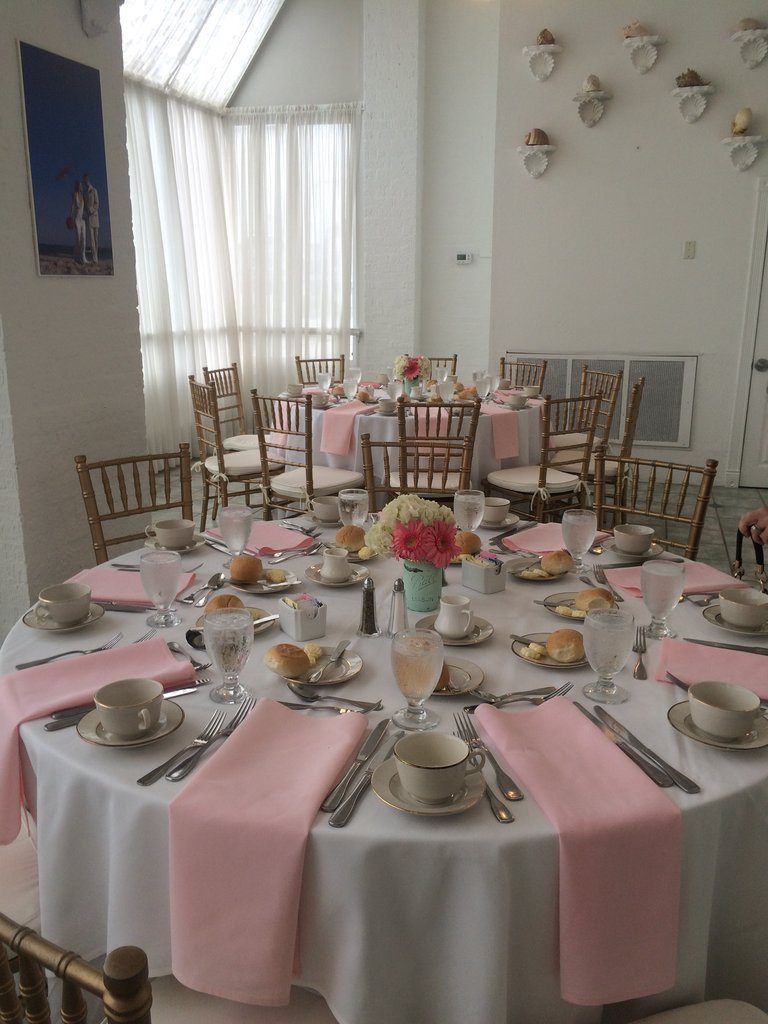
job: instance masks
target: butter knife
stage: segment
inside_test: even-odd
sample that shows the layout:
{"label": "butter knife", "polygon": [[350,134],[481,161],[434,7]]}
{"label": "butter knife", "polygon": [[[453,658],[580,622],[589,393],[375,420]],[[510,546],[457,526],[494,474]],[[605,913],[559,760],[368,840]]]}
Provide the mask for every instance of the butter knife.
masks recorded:
{"label": "butter knife", "polygon": [[697,639],[685,637],[683,639],[689,642],[716,648],[743,652],[761,655],[768,655],[768,648],[753,646],[745,646]]}
{"label": "butter knife", "polygon": [[645,759],[640,752],[635,750],[624,742],[620,737],[593,715],[586,708],[576,701],[572,701],[573,705],[594,724],[600,729],[605,736],[609,739],[659,786],[664,787],[670,787],[674,784],[672,778],[653,763]]}
{"label": "butter knife", "polygon": [[385,719],[377,725],[366,738],[358,751],[354,760],[341,780],[327,796],[321,806],[321,810],[328,812],[335,811],[343,799],[349,786],[359,771],[361,767],[374,753],[385,736],[390,720]]}
{"label": "butter knife", "polygon": [[335,811],[328,820],[330,825],[334,827],[342,827],[347,824],[358,802],[369,786],[375,769],[389,758],[396,743],[406,734],[402,731],[398,731],[385,746],[378,756],[377,763],[364,770],[356,786]]}
{"label": "butter knife", "polygon": [[[95,709],[95,704],[91,704],[53,713],[51,717],[53,721],[45,724],[44,729],[48,731],[57,731],[77,725],[84,716]],[[167,691],[163,695],[164,699],[181,696],[196,692],[200,688],[197,684],[186,687]]]}
{"label": "butter knife", "polygon": [[693,794],[701,792],[700,787],[693,781],[663,760],[660,756],[648,747],[624,726],[615,719],[603,707],[597,707],[593,710],[596,716],[623,740],[640,751],[643,755],[656,764],[669,775],[675,785],[685,792]]}
{"label": "butter knife", "polygon": [[120,602],[103,600],[93,601],[106,610],[124,612],[145,613],[154,609],[154,605],[150,604],[128,604]]}

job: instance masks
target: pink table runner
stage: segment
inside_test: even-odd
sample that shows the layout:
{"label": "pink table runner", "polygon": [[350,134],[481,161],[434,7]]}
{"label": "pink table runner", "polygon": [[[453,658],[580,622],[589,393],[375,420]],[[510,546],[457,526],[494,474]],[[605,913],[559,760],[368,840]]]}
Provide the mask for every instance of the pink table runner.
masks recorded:
{"label": "pink table runner", "polygon": [[[71,578],[71,582],[80,582],[91,587],[93,601],[113,601],[146,606],[152,604],[145,591],[141,582],[140,573],[122,571],[105,567],[99,567],[82,571]],[[179,589],[177,593],[181,593],[195,581],[196,573],[182,573]]]}
{"label": "pink table runner", "polygon": [[672,986],[675,979],[681,861],[681,816],[679,808],[565,698],[556,698],[533,710],[507,712],[483,705],[474,716],[512,774],[534,798],[559,834],[559,945],[561,993],[564,1000],[579,1005],[598,1005],[654,994]]}
{"label": "pink table runner", "polygon": [[351,453],[355,419],[359,415],[376,410],[377,406],[365,404],[355,400],[333,408],[326,409],[323,417],[320,449],[324,454],[345,455]]}
{"label": "pink table runner", "polygon": [[[256,522],[252,526],[247,546],[251,551],[255,551],[259,555],[270,555],[277,551],[290,550],[297,550],[312,546],[316,541],[296,530],[287,528],[273,522]],[[218,529],[210,529],[207,535],[223,541],[221,533]]]}
{"label": "pink table runner", "polygon": [[363,715],[351,714],[328,720],[302,716],[264,698],[221,748],[192,774],[170,806],[171,921],[174,975],[184,984],[196,990],[245,1003],[260,1005],[287,1005],[297,955],[298,915],[306,840],[322,801],[361,742],[366,725]]}
{"label": "pink table runner", "polygon": [[[747,585],[729,575],[703,563],[686,562],[684,566],[685,578],[683,594],[716,593],[724,589],[742,587]],[[641,566],[606,570],[606,576],[612,584],[629,596],[641,598]]]}
{"label": "pink table runner", "polygon": [[494,456],[498,460],[516,458],[519,454],[518,425],[518,410],[506,409],[489,402],[482,407],[482,414],[491,417],[491,422]]}
{"label": "pink table runner", "polygon": [[[12,842],[19,830],[22,799],[18,728],[23,722],[48,715],[54,711],[92,701],[94,691],[111,681],[128,678],[152,678],[161,682],[166,688],[183,684],[194,679],[194,669],[188,661],[174,658],[163,639],[157,639],[83,656],[61,659],[43,666],[13,672],[0,677],[0,841],[0,845]],[[72,637],[65,637],[73,648],[96,644],[81,644]]]}
{"label": "pink table runner", "polygon": [[[666,638],[662,641],[656,675],[657,680],[670,682],[666,677],[667,670],[687,684],[704,681],[713,680],[742,685],[755,693],[762,699],[768,699],[768,656],[721,649],[687,642],[683,640]],[[733,636],[726,642],[749,643],[749,638]]]}
{"label": "pink table runner", "polygon": [[[552,551],[564,549],[563,535],[561,525],[556,523],[548,523],[527,529],[518,535],[512,535],[502,539],[502,545],[511,551],[521,550],[533,552],[539,554],[545,554]],[[595,540],[604,539],[609,534],[597,532]]]}

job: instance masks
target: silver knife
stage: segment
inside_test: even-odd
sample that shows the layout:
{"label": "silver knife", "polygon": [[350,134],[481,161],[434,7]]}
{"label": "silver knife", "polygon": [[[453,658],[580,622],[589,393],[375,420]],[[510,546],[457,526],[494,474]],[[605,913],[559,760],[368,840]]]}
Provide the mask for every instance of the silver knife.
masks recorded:
{"label": "silver knife", "polygon": [[762,655],[768,655],[768,648],[753,646],[746,646],[717,642],[703,640],[685,637],[684,640],[701,645],[723,649]]}
{"label": "silver knife", "polygon": [[[63,711],[53,713],[51,717],[53,721],[45,724],[44,729],[48,731],[56,731],[75,726],[87,714],[95,709],[95,705],[91,704]],[[164,699],[181,696],[196,692],[200,688],[197,684],[189,687],[166,691],[163,695]]]}
{"label": "silver knife", "polygon": [[145,613],[153,610],[154,605],[150,604],[127,604],[122,602],[103,600],[93,601],[106,610],[124,612]]}
{"label": "silver knife", "polygon": [[366,738],[357,753],[354,760],[341,780],[327,796],[321,806],[321,810],[328,812],[334,811],[342,801],[348,788],[363,764],[374,753],[385,736],[390,720],[386,719],[376,725]]}
{"label": "silver knife", "polygon": [[406,734],[402,731],[398,731],[381,751],[376,764],[364,770],[356,786],[328,820],[329,824],[334,827],[342,827],[347,824],[358,802],[370,784],[375,769],[389,758],[396,743]]}
{"label": "silver knife", "polygon": [[572,701],[575,707],[601,730],[604,735],[609,739],[659,786],[664,787],[670,787],[674,784],[671,777],[654,764],[644,758],[640,753],[629,746],[617,735],[577,701]]}
{"label": "silver knife", "polygon": [[657,559],[648,559],[650,558],[628,560],[620,562],[600,564],[600,568],[604,569],[619,569],[629,567],[641,566],[650,561],[681,563],[685,561],[683,557],[661,557]]}
{"label": "silver knife", "polygon": [[601,707],[596,707],[594,711],[597,717],[622,739],[639,750],[642,754],[655,763],[671,777],[675,785],[687,793],[695,794],[701,791],[699,786],[665,761]]}

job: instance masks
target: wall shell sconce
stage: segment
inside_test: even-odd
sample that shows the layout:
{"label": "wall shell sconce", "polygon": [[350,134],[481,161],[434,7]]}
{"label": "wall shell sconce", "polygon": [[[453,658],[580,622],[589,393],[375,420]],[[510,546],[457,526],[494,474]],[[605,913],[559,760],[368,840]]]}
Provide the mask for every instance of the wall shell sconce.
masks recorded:
{"label": "wall shell sconce", "polygon": [[731,162],[737,170],[744,171],[753,165],[759,156],[759,147],[768,143],[768,137],[762,136],[745,136],[733,136],[722,140],[722,144],[728,148]]}
{"label": "wall shell sconce", "polygon": [[690,68],[676,78],[677,88],[672,91],[672,96],[678,100],[678,107],[683,118],[686,123],[694,123],[702,116],[707,107],[708,97],[714,93],[715,89],[710,83],[703,81],[697,72]]}
{"label": "wall shell sconce", "polygon": [[600,121],[605,109],[605,101],[611,100],[611,94],[603,90],[599,78],[595,75],[589,75],[583,82],[580,90],[574,98],[574,102],[578,104],[577,108],[579,117],[586,127],[592,127]]}
{"label": "wall shell sconce", "polygon": [[545,172],[549,164],[549,154],[555,151],[556,147],[550,143],[547,133],[540,129],[534,129],[525,136],[525,145],[516,148],[521,155],[524,168],[532,178],[538,178]]}
{"label": "wall shell sconce", "polygon": [[657,47],[666,41],[659,36],[651,34],[649,30],[637,21],[634,21],[622,29],[624,37],[623,45],[629,52],[631,63],[640,74],[644,74],[651,70],[658,60],[658,51]]}
{"label": "wall shell sconce", "polygon": [[760,22],[747,18],[740,21],[735,32],[730,37],[732,41],[737,43],[742,61],[748,68],[753,69],[760,65],[768,54],[768,28]]}
{"label": "wall shell sconce", "polygon": [[556,43],[553,35],[547,28],[538,34],[536,45],[523,47],[522,52],[527,61],[530,72],[536,80],[541,81],[548,79],[555,67],[555,55],[562,52],[562,47]]}

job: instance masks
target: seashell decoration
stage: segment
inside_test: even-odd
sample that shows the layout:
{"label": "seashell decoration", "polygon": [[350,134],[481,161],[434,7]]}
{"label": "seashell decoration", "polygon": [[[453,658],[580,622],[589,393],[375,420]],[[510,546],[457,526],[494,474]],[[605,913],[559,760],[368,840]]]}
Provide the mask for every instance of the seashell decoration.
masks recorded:
{"label": "seashell decoration", "polygon": [[752,110],[748,106],[738,111],[732,121],[731,126],[731,136],[741,136],[746,134],[751,124],[752,118]]}
{"label": "seashell decoration", "polygon": [[690,124],[695,122],[702,116],[706,109],[707,105],[707,100],[706,96],[699,93],[694,93],[689,95],[681,97],[679,103],[679,109],[685,122]]}
{"label": "seashell decoration", "polygon": [[523,163],[525,168],[532,178],[539,178],[547,169],[549,162],[549,157],[547,153],[539,150],[533,150],[523,155]]}
{"label": "seashell decoration", "polygon": [[695,70],[689,68],[676,78],[677,88],[671,92],[678,101],[678,106],[685,123],[693,123],[699,119],[707,108],[709,95],[713,94],[715,90],[711,83],[704,81]]}
{"label": "seashell decoration", "polygon": [[544,29],[537,35],[536,45],[541,46],[555,44],[555,39],[552,33],[548,29]]}
{"label": "seashell decoration", "polygon": [[740,20],[736,28],[735,32],[743,32],[764,29],[766,28],[765,24],[753,18],[745,18]]}
{"label": "seashell decoration", "polygon": [[527,133],[524,140],[526,146],[536,146],[549,145],[550,141],[546,132],[537,128]]}
{"label": "seashell decoration", "polygon": [[524,47],[522,52],[527,61],[529,69],[533,77],[539,81],[545,81],[551,74],[555,67],[555,54],[562,52],[562,47],[556,44],[553,34],[547,29],[543,29],[538,35],[536,45]]}
{"label": "seashell decoration", "polygon": [[547,133],[543,130],[537,128],[528,132],[525,137],[525,145],[516,148],[522,156],[523,166],[531,177],[538,178],[546,171],[549,163],[549,155],[557,149],[551,144]]}
{"label": "seashell decoration", "polygon": [[599,77],[591,73],[583,81],[580,90],[573,99],[578,105],[578,114],[583,124],[587,127],[591,127],[599,122],[605,111],[604,101],[611,98],[610,94],[603,90]]}
{"label": "seashell decoration", "polygon": [[599,77],[593,74],[587,76],[582,83],[581,90],[582,93],[597,92],[601,91],[601,83]]}
{"label": "seashell decoration", "polygon": [[651,70],[658,60],[658,46],[664,42],[658,35],[654,35],[642,24],[635,20],[622,29],[624,39],[623,46],[629,50],[630,59],[633,66],[640,74],[644,74]]}
{"label": "seashell decoration", "polygon": [[731,36],[731,40],[738,44],[740,56],[743,62],[748,68],[753,69],[762,63],[768,53],[768,29],[764,23],[752,18],[744,18],[739,21],[735,31]]}
{"label": "seashell decoration", "polygon": [[697,86],[705,86],[710,84],[702,79],[700,75],[693,69],[689,68],[684,72],[676,77],[676,84],[678,88],[687,88]]}
{"label": "seashell decoration", "polygon": [[580,101],[577,108],[579,116],[583,124],[587,127],[591,127],[597,124],[601,119],[604,113],[604,104],[600,100],[593,98],[585,98]]}
{"label": "seashell decoration", "polygon": [[768,143],[768,138],[760,136],[737,136],[722,140],[724,145],[728,148],[731,162],[735,169],[742,171],[746,170],[754,164],[759,155],[759,147]]}
{"label": "seashell decoration", "polygon": [[634,20],[622,28],[622,34],[625,39],[641,38],[652,35],[650,34],[652,33],[636,20]]}

